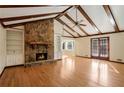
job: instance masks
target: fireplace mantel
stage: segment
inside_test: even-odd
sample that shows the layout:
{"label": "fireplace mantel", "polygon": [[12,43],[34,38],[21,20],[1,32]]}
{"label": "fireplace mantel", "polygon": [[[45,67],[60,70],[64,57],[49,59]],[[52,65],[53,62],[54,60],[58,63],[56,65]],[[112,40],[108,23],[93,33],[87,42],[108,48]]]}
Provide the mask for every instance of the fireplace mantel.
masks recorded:
{"label": "fireplace mantel", "polygon": [[31,45],[51,45],[51,43],[43,42],[30,42]]}

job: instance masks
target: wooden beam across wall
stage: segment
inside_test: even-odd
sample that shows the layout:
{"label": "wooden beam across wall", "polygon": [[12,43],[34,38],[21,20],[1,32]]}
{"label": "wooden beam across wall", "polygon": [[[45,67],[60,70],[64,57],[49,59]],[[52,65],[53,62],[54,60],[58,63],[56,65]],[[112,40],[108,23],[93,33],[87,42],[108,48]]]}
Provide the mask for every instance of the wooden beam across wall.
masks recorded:
{"label": "wooden beam across wall", "polygon": [[68,5],[0,5],[0,8],[26,8],[30,7],[28,8],[33,7],[53,7],[58,6],[56,7],[65,6],[70,6]]}
{"label": "wooden beam across wall", "polygon": [[[68,18],[75,26],[76,24],[76,22],[66,13],[64,16]],[[77,26],[86,36],[89,35],[86,31],[85,32],[83,28],[81,28],[78,24]]]}
{"label": "wooden beam across wall", "polygon": [[10,29],[19,30],[23,30],[24,32],[24,29],[13,27],[9,28]]}
{"label": "wooden beam across wall", "polygon": [[70,38],[74,38],[76,37],[66,36],[61,36],[64,37]]}
{"label": "wooden beam across wall", "polygon": [[57,21],[61,23],[61,24],[66,26],[67,27],[73,32],[78,34],[78,36],[82,36],[74,30],[69,26],[60,19],[56,19]]}
{"label": "wooden beam across wall", "polygon": [[0,22],[3,27],[5,27],[4,23],[1,21]]}
{"label": "wooden beam across wall", "polygon": [[19,26],[21,26],[27,23],[30,23],[40,21],[53,19],[53,17],[51,18],[43,19],[37,20],[29,21],[18,23],[13,24],[5,25],[5,28],[9,28]]}
{"label": "wooden beam across wall", "polygon": [[103,5],[103,7],[110,21],[114,28],[116,32],[119,32],[119,28],[116,21],[110,8],[109,5]]}
{"label": "wooden beam across wall", "polygon": [[101,32],[95,24],[88,15],[83,9],[80,5],[76,6],[75,6],[80,12],[87,20],[95,30],[96,31],[100,34],[101,34]]}
{"label": "wooden beam across wall", "polygon": [[113,31],[115,32],[108,32],[100,34],[93,34],[88,36],[84,36],[76,37],[77,38],[89,37],[94,36],[104,35],[111,34],[124,33],[124,30],[122,30],[118,32]]}
{"label": "wooden beam across wall", "polygon": [[56,13],[52,13],[40,14],[31,15],[21,16],[14,17],[2,18],[0,19],[2,22],[6,22],[11,21],[21,20],[33,18],[42,17],[54,15],[61,13],[62,12],[54,12]]}
{"label": "wooden beam across wall", "polygon": [[73,7],[74,6],[71,6],[66,9],[61,13],[56,16],[55,19],[57,19],[64,15],[67,11]]}
{"label": "wooden beam across wall", "polygon": [[32,7],[47,7],[49,5],[0,5],[0,8],[19,8]]}

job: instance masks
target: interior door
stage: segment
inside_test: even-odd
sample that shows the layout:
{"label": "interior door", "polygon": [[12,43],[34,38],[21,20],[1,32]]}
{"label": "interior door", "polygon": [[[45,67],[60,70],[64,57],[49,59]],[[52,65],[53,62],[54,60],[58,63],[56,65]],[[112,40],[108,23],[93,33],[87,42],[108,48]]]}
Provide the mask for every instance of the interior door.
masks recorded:
{"label": "interior door", "polygon": [[100,38],[92,38],[91,41],[91,57],[94,58],[102,59],[107,60],[109,59],[109,38],[107,37],[104,37]]}

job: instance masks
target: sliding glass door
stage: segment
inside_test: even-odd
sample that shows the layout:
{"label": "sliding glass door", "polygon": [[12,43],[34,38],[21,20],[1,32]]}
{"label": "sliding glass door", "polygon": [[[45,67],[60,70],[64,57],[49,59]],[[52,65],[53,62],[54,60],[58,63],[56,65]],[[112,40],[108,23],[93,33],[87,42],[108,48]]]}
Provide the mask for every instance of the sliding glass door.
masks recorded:
{"label": "sliding glass door", "polygon": [[101,38],[92,38],[91,41],[91,57],[94,58],[103,59],[108,60],[109,58],[109,37],[103,37]]}

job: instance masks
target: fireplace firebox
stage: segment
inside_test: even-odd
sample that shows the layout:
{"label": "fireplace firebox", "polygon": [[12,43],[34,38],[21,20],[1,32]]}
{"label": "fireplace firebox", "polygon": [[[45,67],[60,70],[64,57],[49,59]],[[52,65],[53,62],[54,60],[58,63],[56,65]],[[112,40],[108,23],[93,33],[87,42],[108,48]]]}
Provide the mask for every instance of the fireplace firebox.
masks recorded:
{"label": "fireplace firebox", "polygon": [[45,60],[47,60],[47,53],[36,53],[36,61]]}

